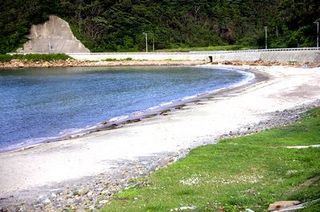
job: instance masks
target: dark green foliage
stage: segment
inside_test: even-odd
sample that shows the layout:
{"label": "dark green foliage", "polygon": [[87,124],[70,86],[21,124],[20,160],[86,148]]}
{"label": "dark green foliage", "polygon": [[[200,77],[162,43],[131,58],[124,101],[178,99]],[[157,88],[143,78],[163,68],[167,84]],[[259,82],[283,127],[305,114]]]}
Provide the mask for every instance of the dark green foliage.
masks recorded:
{"label": "dark green foliage", "polygon": [[61,60],[65,60],[71,57],[67,56],[69,55],[61,54],[27,54],[25,55],[13,55],[14,57],[15,58],[23,60],[32,61],[48,61]]}
{"label": "dark green foliage", "polygon": [[12,55],[4,54],[0,54],[0,62],[8,62],[12,60],[13,58],[13,56]]}
{"label": "dark green foliage", "polygon": [[156,49],[171,48],[199,47],[236,44],[244,46],[264,46],[264,25],[268,26],[269,47],[282,47],[315,46],[316,28],[313,22],[320,17],[320,6],[318,0],[220,0],[213,1],[203,0],[194,1],[188,0],[165,0],[161,1],[155,0],[96,0],[92,1],[82,0],[32,0],[20,1],[3,0],[0,6],[0,53],[13,51],[28,39],[25,37],[28,33],[31,25],[43,22],[47,19],[49,14],[56,14],[69,22],[75,35],[92,51],[142,51],[145,45],[143,32],[148,32],[150,48],[154,39]]}
{"label": "dark green foliage", "polygon": [[49,14],[56,13],[58,7],[58,3],[53,3],[49,0],[17,0],[13,1],[9,0],[2,0],[0,6],[0,53],[4,53],[14,51],[18,47],[22,45],[28,39],[24,36],[27,35],[32,24],[36,24],[41,23],[47,20]]}
{"label": "dark green foliage", "polygon": [[0,62],[8,62],[14,59],[30,61],[50,61],[61,60],[65,60],[70,58],[72,58],[67,55],[63,54],[29,54],[23,55],[18,54],[12,55],[4,54],[0,54]]}
{"label": "dark green foliage", "polygon": [[[279,6],[278,10],[279,14],[274,17],[271,23],[269,23],[270,28],[272,37],[270,37],[270,41],[271,46],[276,46],[297,47],[316,46],[316,28],[315,21],[320,21],[320,1],[316,0],[281,0]],[[276,35],[278,30],[278,36]]]}

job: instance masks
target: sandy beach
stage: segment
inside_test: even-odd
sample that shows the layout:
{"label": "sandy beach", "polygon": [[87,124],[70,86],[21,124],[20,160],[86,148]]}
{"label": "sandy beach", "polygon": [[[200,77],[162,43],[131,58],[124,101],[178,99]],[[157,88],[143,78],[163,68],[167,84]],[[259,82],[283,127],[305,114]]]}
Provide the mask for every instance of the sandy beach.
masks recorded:
{"label": "sandy beach", "polygon": [[[101,206],[105,202],[97,200],[99,195],[109,196],[115,191],[127,185],[130,178],[146,174],[159,166],[163,166],[183,156],[192,148],[202,145],[216,142],[222,136],[235,134],[254,129],[254,125],[276,118],[281,111],[302,107],[306,108],[320,99],[320,68],[301,68],[278,66],[231,66],[240,69],[250,69],[256,74],[257,79],[244,86],[221,92],[203,100],[188,104],[180,109],[173,110],[135,123],[126,124],[115,129],[95,132],[82,137],[38,145],[32,147],[9,152],[0,153],[0,204],[0,208],[9,206],[27,208],[37,204],[39,208],[53,210],[69,204],[77,208],[92,208]],[[74,198],[68,202],[67,196],[80,186],[83,191],[83,196],[79,190],[79,204]],[[113,182],[117,182],[118,186],[110,188]],[[93,198],[88,197],[91,191]]]}

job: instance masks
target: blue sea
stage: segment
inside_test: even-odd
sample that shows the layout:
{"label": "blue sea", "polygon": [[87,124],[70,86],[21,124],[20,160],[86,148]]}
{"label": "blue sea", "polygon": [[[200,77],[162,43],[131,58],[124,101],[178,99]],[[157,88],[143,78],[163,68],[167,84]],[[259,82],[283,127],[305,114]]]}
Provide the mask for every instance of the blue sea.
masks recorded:
{"label": "blue sea", "polygon": [[115,120],[135,114],[142,114],[165,106],[169,108],[171,104],[195,98],[202,94],[209,93],[247,81],[252,78],[252,74],[230,69],[221,69],[190,67],[109,67],[107,68],[78,68],[20,69],[0,70],[0,151],[10,150],[79,132],[83,130],[93,128],[102,122]]}

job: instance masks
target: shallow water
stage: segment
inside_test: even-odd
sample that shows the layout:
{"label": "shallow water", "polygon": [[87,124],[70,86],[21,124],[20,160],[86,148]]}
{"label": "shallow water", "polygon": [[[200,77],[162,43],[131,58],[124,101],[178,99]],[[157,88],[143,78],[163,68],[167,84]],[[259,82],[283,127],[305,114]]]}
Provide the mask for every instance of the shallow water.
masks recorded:
{"label": "shallow water", "polygon": [[230,86],[248,78],[244,73],[225,69],[221,70],[191,67],[114,67],[110,68],[67,68],[0,70],[0,151],[8,150],[43,141],[49,138],[57,137],[83,129],[94,126],[100,122],[116,117],[131,114],[138,111],[143,111],[176,100]]}

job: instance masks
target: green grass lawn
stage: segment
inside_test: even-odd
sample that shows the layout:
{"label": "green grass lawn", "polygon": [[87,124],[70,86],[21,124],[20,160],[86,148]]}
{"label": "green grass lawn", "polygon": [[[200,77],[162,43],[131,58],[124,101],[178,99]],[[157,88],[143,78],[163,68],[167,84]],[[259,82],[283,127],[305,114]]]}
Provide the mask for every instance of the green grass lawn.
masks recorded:
{"label": "green grass lawn", "polygon": [[[320,148],[294,149],[288,149],[287,146],[320,144],[320,109],[314,109],[307,113],[302,120],[290,126],[265,131],[254,135],[231,139],[226,139],[215,145],[209,145],[195,149],[185,158],[165,168],[161,169],[142,179],[136,179],[136,186],[125,190],[115,195],[110,203],[102,211],[167,211],[184,206],[195,206],[197,211],[216,211],[222,208],[226,211],[243,211],[248,208],[257,211],[266,211],[270,203],[282,200],[299,200],[303,202],[320,198],[320,184],[319,179],[311,183],[307,181],[320,175]],[[320,206],[319,202],[303,210],[310,211],[320,211]]]}

